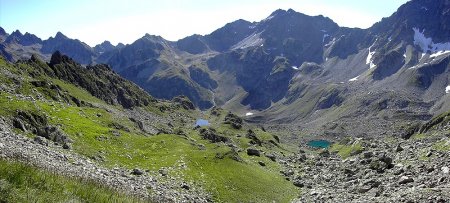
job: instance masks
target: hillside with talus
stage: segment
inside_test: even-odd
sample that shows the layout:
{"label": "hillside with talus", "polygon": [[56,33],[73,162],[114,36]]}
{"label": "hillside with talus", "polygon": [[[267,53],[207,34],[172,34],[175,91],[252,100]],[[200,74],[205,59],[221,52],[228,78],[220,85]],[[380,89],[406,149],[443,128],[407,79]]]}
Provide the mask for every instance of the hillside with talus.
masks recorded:
{"label": "hillside with talus", "polygon": [[[257,126],[247,124],[238,116],[219,108],[201,113],[187,97],[176,97],[172,101],[155,99],[138,86],[123,78],[106,65],[84,66],[56,51],[48,64],[34,54],[30,59],[12,63],[0,58],[0,148],[1,191],[0,200],[8,202],[69,201],[76,199],[93,202],[116,201],[142,202],[149,201],[155,202],[264,201],[288,201],[296,197],[299,191],[278,172],[282,167],[276,160],[277,156],[292,153],[291,146],[280,143],[279,138]],[[81,189],[86,184],[90,184],[91,192]],[[34,178],[26,182],[21,182],[27,175]],[[14,167],[18,171],[8,171],[7,167]]]}

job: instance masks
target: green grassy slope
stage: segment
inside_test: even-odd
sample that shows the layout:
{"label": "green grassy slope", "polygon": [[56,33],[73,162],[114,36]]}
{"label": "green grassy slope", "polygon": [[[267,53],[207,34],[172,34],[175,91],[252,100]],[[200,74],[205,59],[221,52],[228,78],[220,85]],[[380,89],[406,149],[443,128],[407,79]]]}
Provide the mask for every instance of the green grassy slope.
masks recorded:
{"label": "green grassy slope", "polygon": [[[220,116],[206,115],[211,122],[211,127],[216,129],[218,133],[230,139],[232,143],[242,149],[237,154],[242,160],[237,162],[229,155],[234,153],[229,145],[225,143],[213,143],[200,137],[199,131],[193,129],[194,121],[201,114],[196,111],[190,111],[179,108],[168,102],[159,102],[143,107],[134,107],[161,117],[168,118],[179,113],[187,116],[188,120],[172,120],[173,129],[179,129],[184,133],[151,135],[140,130],[126,115],[121,113],[125,111],[122,106],[112,106],[93,96],[83,89],[67,82],[46,76],[40,76],[38,80],[44,80],[59,86],[61,92],[68,97],[73,97],[92,105],[78,106],[73,102],[52,97],[53,90],[43,87],[37,88],[29,83],[37,79],[27,73],[27,69],[34,68],[27,64],[13,65],[0,59],[0,68],[2,72],[19,73],[24,80],[16,87],[13,82],[3,84],[13,88],[15,92],[1,91],[0,96],[0,116],[9,119],[15,116],[18,110],[29,112],[45,117],[50,125],[58,126],[63,131],[73,140],[72,151],[91,158],[106,167],[140,168],[155,173],[162,168],[167,168],[170,176],[174,176],[196,185],[200,185],[213,195],[214,202],[288,202],[298,196],[300,191],[280,175],[280,166],[264,156],[259,157],[249,156],[245,153],[250,141],[245,135],[249,129],[253,129],[259,139],[263,140],[263,145],[255,147],[265,152],[290,153],[283,148],[272,145],[267,141],[274,139],[271,135],[259,129],[246,125],[242,129],[236,130],[227,124],[223,124],[225,112]],[[12,77],[7,74],[0,74],[7,81],[13,81]],[[157,106],[152,105],[168,106],[166,111],[159,111]],[[39,99],[39,95],[43,95],[43,99],[30,100],[30,96]],[[259,165],[258,160],[267,164],[263,167]],[[163,123],[156,125],[167,125]]]}

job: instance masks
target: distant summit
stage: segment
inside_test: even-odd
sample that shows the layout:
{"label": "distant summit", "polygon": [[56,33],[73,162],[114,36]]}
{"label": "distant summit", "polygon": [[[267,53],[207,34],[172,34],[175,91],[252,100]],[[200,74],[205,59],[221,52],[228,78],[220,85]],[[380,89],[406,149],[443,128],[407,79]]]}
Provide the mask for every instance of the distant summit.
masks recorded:
{"label": "distant summit", "polygon": [[43,41],[41,51],[44,54],[51,54],[56,51],[60,51],[62,53],[67,54],[77,61],[83,64],[89,64],[93,63],[93,58],[97,55],[91,47],[84,43],[76,39],[71,39],[66,36],[59,31],[55,36]]}
{"label": "distant summit", "polygon": [[93,48],[96,53],[98,54],[102,54],[102,53],[110,51],[116,48],[116,47],[112,45],[109,41],[105,41],[102,43],[97,45]]}

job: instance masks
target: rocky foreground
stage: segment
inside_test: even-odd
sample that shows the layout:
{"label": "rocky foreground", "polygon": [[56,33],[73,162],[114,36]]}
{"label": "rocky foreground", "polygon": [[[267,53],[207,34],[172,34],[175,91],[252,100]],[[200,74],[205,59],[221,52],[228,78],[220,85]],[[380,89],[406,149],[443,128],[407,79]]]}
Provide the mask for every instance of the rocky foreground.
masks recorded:
{"label": "rocky foreground", "polygon": [[[415,137],[405,140],[400,138],[368,139],[356,139],[352,138],[341,140],[338,144],[345,147],[340,149],[320,150],[313,149],[301,145],[299,152],[292,156],[274,155],[270,158],[282,165],[284,169],[279,172],[303,192],[294,202],[450,202],[450,134],[436,133],[429,136]],[[101,166],[90,160],[74,153],[69,149],[64,149],[64,145],[50,144],[39,137],[32,139],[22,135],[13,133],[7,123],[0,117],[0,158],[20,161],[64,175],[91,180],[155,202],[210,202],[212,198],[199,187],[175,177],[171,177],[169,171],[178,169],[167,168],[154,172],[137,169],[131,170],[117,167],[112,169]],[[341,153],[346,149],[348,153]],[[179,163],[181,168],[184,163]]]}
{"label": "rocky foreground", "polygon": [[361,145],[362,149],[353,151],[350,157],[343,159],[336,153],[331,153],[327,150],[311,153],[301,150],[298,155],[285,159],[285,171],[281,172],[302,190],[302,196],[295,202],[450,202],[450,175],[449,171],[450,163],[450,141],[449,134],[422,139],[414,139],[406,140],[398,139],[348,140],[347,146]]}
{"label": "rocky foreground", "polygon": [[101,184],[109,186],[153,202],[206,202],[210,201],[209,195],[200,188],[194,187],[188,183],[182,181],[175,177],[170,177],[168,174],[171,168],[164,169],[157,172],[144,171],[139,169],[130,170],[122,168],[106,168],[95,163],[62,147],[61,145],[45,144],[45,140],[37,139],[31,139],[24,136],[13,133],[3,119],[0,118],[0,158],[10,160],[19,161],[63,175],[82,178],[88,180],[92,180]]}

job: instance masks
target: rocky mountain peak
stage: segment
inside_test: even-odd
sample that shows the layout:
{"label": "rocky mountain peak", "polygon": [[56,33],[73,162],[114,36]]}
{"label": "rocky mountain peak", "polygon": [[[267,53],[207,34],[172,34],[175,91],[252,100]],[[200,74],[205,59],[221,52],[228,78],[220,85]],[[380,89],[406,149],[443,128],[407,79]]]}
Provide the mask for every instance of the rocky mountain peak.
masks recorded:
{"label": "rocky mountain peak", "polygon": [[92,64],[93,58],[96,54],[92,48],[86,44],[76,39],[71,39],[66,36],[59,31],[55,36],[43,41],[42,43],[42,47],[40,51],[45,54],[51,54],[55,52],[55,51],[59,51],[64,54],[69,54],[74,60],[83,64]]}
{"label": "rocky mountain peak", "polygon": [[67,39],[69,38],[62,33],[58,31],[54,38],[57,39]]}
{"label": "rocky mountain peak", "polygon": [[77,63],[71,59],[67,56],[62,54],[60,51],[57,51],[52,54],[51,59],[49,65],[52,66],[59,64],[66,63],[71,63],[69,64]]}
{"label": "rocky mountain peak", "polygon": [[397,39],[412,42],[414,33],[413,29],[418,29],[422,31],[425,36],[432,38],[434,42],[450,42],[450,1],[446,0],[412,0],[401,6],[394,14],[387,18],[383,18],[383,20],[373,25],[370,29],[370,31],[378,35],[390,37],[390,39]]}
{"label": "rocky mountain peak", "polygon": [[24,34],[23,34],[18,30],[16,30],[7,37],[5,41],[7,43],[16,43],[20,44],[24,46],[28,46],[34,44],[42,43],[42,40],[35,35],[31,34],[27,32]]}
{"label": "rocky mountain peak", "polygon": [[19,43],[21,38],[23,37],[23,34],[18,30],[17,30],[13,32],[5,39],[6,44],[7,43]]}
{"label": "rocky mountain peak", "polygon": [[165,41],[164,38],[160,37],[162,36],[156,35],[152,35],[148,33],[147,33],[140,39],[146,39],[154,41]]}
{"label": "rocky mountain peak", "polygon": [[126,46],[122,43],[118,43],[116,47],[120,49],[121,48],[125,47]]}
{"label": "rocky mountain peak", "polygon": [[6,32],[0,25],[0,35],[4,35],[3,36],[8,34]]}
{"label": "rocky mountain peak", "polygon": [[112,47],[113,47],[113,46],[110,41],[106,41],[108,40],[105,41],[99,45],[105,46]]}
{"label": "rocky mountain peak", "polygon": [[97,45],[93,48],[95,52],[100,54],[105,52],[113,50],[115,48],[117,48],[113,45],[112,45],[110,41],[106,41],[102,42],[103,43]]}
{"label": "rocky mountain peak", "polygon": [[13,36],[20,37],[24,35],[20,32],[21,31],[17,29],[18,30],[14,30],[16,31],[12,32],[10,36]]}
{"label": "rocky mountain peak", "polygon": [[279,15],[283,15],[283,14],[287,13],[287,11],[283,9],[278,9],[276,10],[270,14],[269,18],[272,17]]}
{"label": "rocky mountain peak", "polygon": [[211,49],[219,51],[224,51],[229,50],[232,46],[241,41],[248,36],[254,32],[254,24],[248,21],[240,19],[230,23],[228,23],[223,27],[214,31],[210,34],[205,37]]}
{"label": "rocky mountain peak", "polygon": [[42,40],[40,38],[33,34],[26,32],[23,36],[21,40],[21,44],[26,46],[28,45],[37,44],[41,44],[42,42]]}

